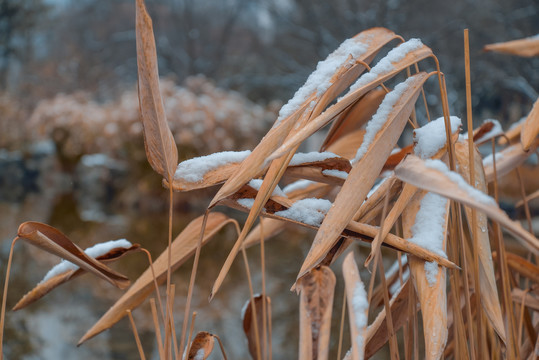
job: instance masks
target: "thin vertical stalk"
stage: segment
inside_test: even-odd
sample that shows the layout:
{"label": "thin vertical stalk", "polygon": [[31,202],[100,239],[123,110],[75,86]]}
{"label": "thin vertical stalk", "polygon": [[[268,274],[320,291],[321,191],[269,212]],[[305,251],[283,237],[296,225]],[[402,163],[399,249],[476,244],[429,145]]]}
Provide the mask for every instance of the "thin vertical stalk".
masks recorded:
{"label": "thin vertical stalk", "polygon": [[[170,185],[169,188],[169,205],[168,228],[168,236],[167,269],[167,280],[166,291],[167,297],[166,301],[168,304],[168,297],[170,293],[171,277],[172,252],[171,248],[172,238],[173,209],[173,187]],[[170,332],[166,333],[168,328],[170,320],[168,311],[167,310],[165,318],[165,346],[167,343]],[[169,175],[168,179],[169,185],[172,184],[172,176]]]}
{"label": "thin vertical stalk", "polygon": [[174,351],[175,359],[177,360],[179,359],[178,352],[178,347],[175,327],[173,315],[173,308],[175,293],[175,284],[171,284],[171,288],[169,298],[169,302],[167,305],[167,310],[170,314],[170,317],[169,317],[171,333],[172,345]]}
{"label": "thin vertical stalk", "polygon": [[260,251],[261,261],[262,283],[262,287],[263,309],[263,348],[262,350],[263,358],[266,359],[267,351],[267,315],[266,294],[265,271],[265,250],[264,246],[265,238],[264,240],[263,220],[261,216],[259,220],[260,226]]}
{"label": "thin vertical stalk", "polygon": [[151,298],[150,301],[151,308],[153,321],[154,321],[154,326],[156,335],[156,339],[158,348],[159,357],[160,359],[164,359],[164,355],[163,344],[162,340],[160,327],[155,300],[154,298]]}
{"label": "thin vertical stalk", "polygon": [[346,300],[347,302],[346,293],[346,289],[344,289],[343,294],[342,309],[341,314],[340,327],[338,344],[337,359],[341,359],[342,345],[343,338],[344,332],[344,326],[346,310]]}
{"label": "thin vertical stalk", "polygon": [[190,350],[192,336],[194,332],[194,326],[196,318],[197,313],[195,310],[192,315],[189,333],[188,337],[187,344],[186,343],[187,348],[185,352],[185,354],[189,354]]}
{"label": "thin vertical stalk", "polygon": [[195,254],[190,280],[187,299],[184,314],[179,351],[184,351],[185,339],[187,332],[188,319],[190,311],[190,307],[194,285],[196,277],[200,255],[202,243],[209,213],[209,210],[206,210],[203,220]]}
{"label": "thin vertical stalk", "polygon": [[141,252],[142,251],[146,254],[148,258],[149,264],[152,274],[154,285],[155,290],[156,292],[157,300],[163,323],[165,324],[166,319],[162,305],[162,301],[159,290],[159,285],[158,285],[154,270],[153,263],[150,252],[146,249],[145,248],[141,248]]}
{"label": "thin vertical stalk", "polygon": [[[476,317],[477,335],[479,339],[477,350],[477,358],[481,358],[481,354],[485,354],[485,349],[483,348],[482,333],[483,328],[482,323],[481,290],[480,289],[481,285],[479,279],[479,248],[477,232],[477,225],[476,210],[471,207],[471,236],[473,247],[473,263],[474,261],[473,274],[476,297]],[[475,162],[473,136],[473,128],[472,107],[471,90],[470,67],[469,44],[469,33],[468,29],[464,29],[464,47],[465,69],[466,94],[468,137],[469,163],[470,185],[475,188]]]}
{"label": "thin vertical stalk", "polygon": [[3,293],[2,304],[0,319],[0,360],[4,359],[3,358],[3,339],[5,323],[5,312],[7,299],[8,289],[9,280],[11,267],[13,254],[14,250],[14,245],[19,238],[17,235],[12,242],[10,249],[7,266],[5,280]]}
{"label": "thin vertical stalk", "polygon": [[256,340],[257,359],[260,360],[262,359],[261,354],[261,350],[259,332],[257,318],[256,308],[254,300],[254,295],[251,276],[249,268],[248,261],[246,253],[245,248],[242,243],[241,251],[242,253],[248,279],[250,295],[251,301],[250,299],[251,306],[252,316],[255,334]]}
{"label": "thin vertical stalk", "polygon": [[129,318],[132,329],[135,339],[135,340],[140,357],[141,360],[145,360],[145,357],[141,342],[138,333],[134,320],[132,315],[131,310],[126,310],[127,313]]}

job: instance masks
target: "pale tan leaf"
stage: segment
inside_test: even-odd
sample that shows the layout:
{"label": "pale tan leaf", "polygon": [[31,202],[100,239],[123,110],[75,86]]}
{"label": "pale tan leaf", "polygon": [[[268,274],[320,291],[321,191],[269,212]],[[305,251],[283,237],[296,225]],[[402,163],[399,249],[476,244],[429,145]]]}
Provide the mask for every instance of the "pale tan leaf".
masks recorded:
{"label": "pale tan leaf", "polygon": [[[69,270],[40,283],[21,298],[12,310],[14,311],[19,310],[29,305],[38,300],[62,284],[85,273],[87,271],[81,268],[74,270]],[[135,244],[129,248],[120,248],[112,249],[107,253],[96,258],[99,262],[108,262],[116,260],[122,257],[127,253],[140,250],[140,245]]]}
{"label": "pale tan leaf", "polygon": [[[527,151],[534,146],[535,141],[539,132],[539,97],[535,102],[522,127],[521,132],[521,143],[524,151]],[[538,49],[538,55],[539,53],[539,39],[537,39]]]}
{"label": "pale tan leaf", "polygon": [[539,298],[533,294],[531,293],[515,287],[515,288],[512,289],[512,299],[516,302],[520,304],[524,304],[535,311],[539,311]]}
{"label": "pale tan leaf", "polygon": [[[538,266],[515,254],[506,251],[506,256],[507,264],[510,268],[517,272],[521,275],[529,279],[538,284],[539,284],[539,266]],[[493,251],[492,255],[495,260],[497,257],[497,253]]]}
{"label": "pale tan leaf", "polygon": [[[490,243],[487,228],[488,227],[486,214],[480,212],[476,212],[476,227],[474,237],[478,244],[479,274],[481,301],[487,317],[495,330],[503,341],[506,341],[505,329],[503,319],[495,278],[494,265],[492,260]],[[470,172],[468,143],[462,142],[458,142],[455,146],[455,154],[458,166],[458,171],[469,184],[470,182]],[[474,147],[474,170],[475,188],[485,193],[488,191],[485,179],[481,156],[476,147]],[[465,207],[465,213],[471,227],[472,221],[472,209],[469,207]]]}
{"label": "pale tan leaf", "polygon": [[[446,268],[434,265],[438,267],[435,277],[435,281],[429,281],[425,267],[427,265],[425,261],[410,255],[408,259],[411,277],[413,281],[418,297],[422,313],[424,338],[425,342],[425,359],[440,359],[443,354],[444,349],[447,342],[448,333],[447,312]],[[421,191],[411,200],[406,209],[402,214],[403,228],[403,234],[405,238],[409,238],[413,237],[412,227],[416,221],[416,216],[421,206],[421,201],[428,192]],[[449,214],[449,201],[445,201],[445,220],[443,223],[443,239],[442,248],[445,252],[447,239],[447,229]]]}
{"label": "pale tan leaf", "polygon": [[355,263],[353,252],[350,252],[345,258],[342,266],[345,283],[347,304],[348,308],[350,332],[351,337],[352,349],[351,355],[353,360],[363,359],[365,351],[365,346],[367,342],[366,334],[369,306],[364,284],[361,280],[356,262]]}
{"label": "pale tan leaf", "polygon": [[298,285],[300,293],[300,322],[299,359],[313,359],[322,360],[328,358],[333,303],[336,280],[335,276],[329,267],[324,266],[314,269],[302,278]]}
{"label": "pale tan leaf", "polygon": [[215,340],[214,335],[208,332],[203,331],[198,333],[197,333],[190,346],[187,359],[190,360],[206,360],[211,354],[213,350]]}
{"label": "pale tan leaf", "polygon": [[[499,179],[521,165],[534,151],[524,151],[521,144],[514,144],[501,151],[497,152],[495,156],[496,166],[496,174]],[[484,166],[486,181],[491,183],[494,179],[494,166],[493,161],[485,161]],[[539,146],[539,141],[535,141],[533,145],[535,147]]]}
{"label": "pale tan leaf", "polygon": [[346,226],[353,218],[373,185],[385,162],[400,136],[408,118],[413,110],[415,103],[423,84],[429,76],[424,73],[419,73],[408,79],[408,87],[394,105],[388,116],[386,121],[369,146],[365,154],[354,166],[336,198],[334,203],[324,220],[314,240],[311,248],[298,275],[298,279],[319,263],[333,246]]}
{"label": "pale tan leaf", "polygon": [[485,51],[490,51],[524,57],[530,57],[539,56],[539,38],[535,36],[504,42],[485,45],[483,49]]}
{"label": "pale tan leaf", "polygon": [[18,236],[31,244],[71,262],[81,268],[102,278],[121,289],[126,288],[130,283],[127,277],[114,271],[95,259],[85,254],[83,250],[76,245],[58,230],[46,224],[35,222],[25,222],[19,226],[18,232]]}
{"label": "pale tan leaf", "polygon": [[[193,182],[187,181],[182,178],[174,178],[172,186],[173,190],[182,192],[205,188],[217,185],[223,183],[235,173],[240,167],[240,163],[227,163],[227,164],[217,167],[211,170],[204,174],[203,180],[197,182]],[[163,185],[168,189],[168,181],[165,179],[163,179]]]}
{"label": "pale tan leaf", "polygon": [[154,170],[168,180],[173,178],[178,162],[177,148],[172,134],[168,125],[159,86],[159,78],[155,43],[151,18],[147,12],[143,0],[137,0],[136,9],[136,39],[137,51],[139,103],[143,129],[145,147],[148,160]]}
{"label": "pale tan leaf", "polygon": [[[103,331],[109,328],[125,316],[127,310],[132,310],[142,303],[146,297],[150,295],[154,290],[153,276],[150,266],[144,272],[119,300],[93,325],[79,341],[79,345]],[[189,224],[176,238],[171,244],[172,270],[176,269],[191,257],[195,252],[200,235],[204,216],[200,216],[189,223]],[[222,227],[232,221],[224,214],[214,212],[209,213],[206,226],[202,245],[206,244]],[[166,280],[168,264],[168,247],[160,255],[153,264],[155,275],[158,283],[162,283]]]}
{"label": "pale tan leaf", "polygon": [[[249,352],[253,359],[258,359],[257,341],[261,352],[264,341],[263,336],[264,313],[263,311],[265,306],[267,312],[271,314],[271,300],[269,296],[265,296],[265,300],[263,295],[257,295],[246,303],[243,315],[243,329],[247,339]],[[253,310],[253,306],[256,314],[256,318],[254,317]],[[256,323],[256,331],[255,331],[255,321]],[[258,331],[258,338],[256,337]]]}
{"label": "pale tan leaf", "polygon": [[320,151],[333,151],[328,149],[337,141],[343,137],[362,128],[365,123],[375,114],[386,93],[383,89],[373,89],[360,98],[357,102],[344,111],[338,119],[334,121],[321,147]]}
{"label": "pale tan leaf", "polygon": [[[512,220],[498,207],[494,200],[488,201],[477,198],[476,194],[471,195],[467,190],[461,187],[461,184],[456,182],[444,172],[426,166],[424,161],[415,156],[409,155],[395,170],[395,174],[399,179],[422,189],[436,193],[469,206],[473,207],[483,212],[492,219],[498,222],[503,226],[520,241],[525,246],[534,253],[539,254],[539,240],[534,236],[525,230],[519,223]],[[456,174],[463,181],[464,181],[458,174],[452,173],[453,178]]]}

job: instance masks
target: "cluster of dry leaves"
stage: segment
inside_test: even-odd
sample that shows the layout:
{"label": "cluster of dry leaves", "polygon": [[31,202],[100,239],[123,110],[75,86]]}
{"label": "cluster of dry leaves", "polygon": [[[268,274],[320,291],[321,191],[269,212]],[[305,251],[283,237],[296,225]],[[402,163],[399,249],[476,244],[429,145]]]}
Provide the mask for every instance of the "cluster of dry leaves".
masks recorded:
{"label": "cluster of dry leaves", "polygon": [[[493,130],[495,124],[488,121],[464,139],[451,126],[443,75],[431,50],[423,44],[406,53],[389,68],[335,101],[363,73],[370,70],[370,63],[392,41],[404,42],[403,38],[384,28],[370,28],[354,38],[369,38],[365,51],[357,58],[350,57],[334,71],[324,92],[313,92],[291,114],[277,122],[244,161],[221,164],[206,172],[199,182],[174,177],[178,163],[178,149],[167,121],[160,91],[152,24],[142,0],[137,1],[137,49],[139,69],[139,100],[147,157],[153,169],[163,177],[172,197],[172,190],[185,191],[222,184],[204,215],[192,221],[173,241],[170,233],[168,249],[151,265],[89,331],[80,339],[80,344],[110,327],[126,315],[130,316],[142,359],[144,354],[130,313],[158,288],[158,284],[167,281],[167,297],[163,302],[156,290],[157,302],[151,299],[160,358],[178,358],[182,352],[190,359],[206,359],[212,352],[217,336],[206,332],[198,333],[191,342],[193,319],[188,332],[191,298],[201,248],[226,224],[234,224],[239,235],[211,290],[210,300],[219,290],[235,257],[242,251],[252,295],[242,318],[251,356],[255,359],[271,358],[271,302],[262,285],[262,295],[254,296],[244,248],[259,244],[263,259],[264,243],[290,223],[318,230],[293,286],[299,294],[299,359],[328,359],[330,347],[330,329],[336,280],[331,267],[342,254],[347,306],[342,308],[342,320],[347,309],[352,347],[344,359],[368,359],[388,343],[392,358],[493,358],[536,358],[539,323],[539,239],[500,209],[497,203],[484,195],[491,183],[497,200],[497,179],[517,169],[539,146],[539,106],[537,101],[526,120],[507,132]],[[102,259],[91,259],[61,233],[45,224],[23,223],[16,236],[74,263],[83,270],[58,275],[34,289],[23,301],[26,306],[81,271],[89,271],[121,288],[128,287],[128,280],[102,263],[123,254],[124,250]],[[430,80],[439,82],[445,135],[443,145],[427,159],[415,155],[414,144],[393,151],[406,128],[419,128],[414,106],[421,95],[424,101],[423,83]],[[442,235],[442,253],[410,241],[424,198],[432,192],[448,199],[438,229]],[[195,259],[178,347],[173,318],[174,285],[170,284],[170,273],[194,255]],[[405,77],[408,86],[391,106],[384,121],[359,158],[355,154],[364,141],[367,124],[379,108],[390,85]],[[331,127],[319,150],[335,154],[322,160],[289,164],[301,143],[331,122]],[[323,215],[320,224],[282,215],[307,198],[329,199],[333,204]],[[358,242],[370,243],[370,252],[364,265],[372,271],[364,286],[351,246]],[[525,46],[499,45],[491,49],[537,55],[539,39],[528,39]],[[220,204],[249,213],[243,227],[224,214],[212,210]],[[399,270],[390,275],[384,272],[381,245],[395,252]],[[484,162],[476,146],[490,142],[495,153],[495,141],[504,148],[489,162]],[[289,177],[312,181],[287,193],[276,191],[278,184]],[[516,239],[529,254],[527,259],[506,250],[508,239]],[[437,69],[429,73],[419,70],[429,58]],[[523,195],[523,207],[539,194]],[[253,186],[252,179],[262,179],[261,186]],[[439,160],[449,169],[431,165]],[[418,312],[422,312],[422,326],[418,325]],[[419,342],[424,343],[424,353],[419,353]],[[2,323],[6,304],[3,294]],[[396,335],[402,330],[401,342]],[[384,181],[374,186],[382,176]]]}

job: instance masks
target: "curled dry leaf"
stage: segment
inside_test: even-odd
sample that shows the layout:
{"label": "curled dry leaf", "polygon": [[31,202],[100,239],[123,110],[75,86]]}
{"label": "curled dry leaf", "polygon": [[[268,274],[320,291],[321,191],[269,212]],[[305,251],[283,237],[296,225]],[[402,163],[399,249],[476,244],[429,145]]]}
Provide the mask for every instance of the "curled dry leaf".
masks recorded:
{"label": "curled dry leaf", "polygon": [[[521,132],[521,142],[523,150],[527,151],[532,148],[539,133],[539,97],[535,102],[522,127]],[[537,41],[539,48],[539,39],[535,41]],[[539,49],[537,54],[539,55]]]}
{"label": "curled dry leaf", "polygon": [[[69,270],[40,283],[21,298],[12,310],[15,311],[19,310],[35,302],[62,284],[85,273],[87,271],[80,268],[75,270]],[[116,260],[122,257],[127,253],[137,251],[141,248],[139,244],[135,244],[129,248],[118,248],[112,249],[107,253],[95,259],[101,262],[108,262]]]}
{"label": "curled dry leaf", "polygon": [[[517,272],[521,275],[529,279],[538,284],[539,284],[539,266],[538,266],[515,254],[506,251],[506,258],[508,266],[513,270]],[[492,255],[495,260],[497,257],[497,253],[493,251]]]}
{"label": "curled dry leaf", "polygon": [[33,245],[73,263],[83,269],[107,281],[121,289],[126,288],[130,283],[127,277],[114,271],[95,259],[85,254],[83,250],[76,245],[58,230],[46,224],[35,222],[25,222],[19,226],[18,232],[18,236]]}
{"label": "curled dry leaf", "polygon": [[[271,314],[271,298],[265,295],[265,300],[266,304],[264,305],[264,298],[263,295],[256,295],[254,298],[249,300],[244,307],[243,320],[243,329],[247,339],[249,352],[253,359],[258,359],[257,342],[261,348],[264,342],[263,339],[263,330],[264,307],[265,305],[268,314]],[[254,317],[253,310],[253,304],[256,312],[256,318]],[[255,323],[256,321],[256,328],[258,331],[258,340],[256,336]]]}
{"label": "curled dry leaf", "polygon": [[331,321],[336,280],[335,276],[329,267],[324,266],[314,269],[303,277],[298,284],[298,288],[300,292],[300,324],[299,359],[313,359],[322,360],[328,358],[331,326]]}
{"label": "curled dry leaf", "polygon": [[215,339],[214,335],[208,332],[204,331],[197,333],[190,346],[187,359],[192,360],[205,360],[209,357],[213,350],[214,346]]}
{"label": "curled dry leaf", "polygon": [[490,140],[496,137],[503,135],[503,131],[501,127],[497,121],[485,120],[485,122],[478,128],[473,131],[473,140],[476,145],[479,145],[485,143]]}
{"label": "curled dry leaf", "polygon": [[[425,342],[425,359],[440,359],[443,353],[448,337],[447,308],[446,269],[436,264],[432,265],[438,268],[433,275],[433,269],[429,269],[429,275],[426,270],[427,263],[423,260],[410,255],[408,260],[409,264],[410,272],[418,297],[422,313],[424,338]],[[428,192],[421,191],[411,200],[406,209],[402,214],[403,224],[403,234],[405,238],[413,238],[412,228],[417,220],[416,217],[420,209],[422,200]],[[447,229],[449,214],[449,201],[445,200],[445,213],[444,220],[440,225],[444,228],[434,230],[440,230],[443,234],[443,239],[442,248],[445,252],[447,237]],[[432,219],[437,225],[437,219]]]}
{"label": "curled dry leaf", "polygon": [[353,360],[359,360],[364,358],[366,339],[366,332],[368,317],[369,306],[364,285],[360,278],[358,268],[353,256],[353,252],[350,252],[345,258],[342,265],[343,271],[343,276],[345,281],[347,305],[348,309],[352,348],[351,356]]}
{"label": "curled dry leaf", "polygon": [[149,162],[154,170],[168,180],[173,179],[178,161],[178,152],[173,136],[168,125],[159,86],[159,78],[155,43],[151,18],[147,12],[143,0],[136,0],[136,38],[138,73],[138,86],[139,102],[146,154]]}
{"label": "curled dry leaf", "polygon": [[[150,266],[144,272],[127,291],[87,332],[79,341],[79,345],[103,331],[111,327],[122,318],[126,315],[126,310],[132,310],[142,303],[146,297],[150,295],[154,290],[153,276]],[[176,269],[194,254],[196,249],[198,240],[200,236],[203,219],[203,215],[191,221],[187,226],[174,240],[171,245],[172,271]],[[209,213],[206,226],[202,245],[206,244],[222,227],[231,222],[227,216],[221,213],[213,212],[215,213]],[[158,283],[162,283],[166,278],[168,263],[168,247],[160,255],[153,264],[155,275]]]}
{"label": "curled dry leaf", "polygon": [[402,132],[408,118],[414,108],[415,102],[424,83],[429,76],[425,73],[419,73],[407,79],[407,86],[400,97],[393,106],[382,127],[375,136],[363,157],[355,164],[318,231],[308,254],[299,273],[298,279],[319,263],[338,240],[340,235],[357,212],[374,183]]}
{"label": "curled dry leaf", "polygon": [[[477,209],[484,213],[492,219],[498,222],[503,226],[525,246],[534,253],[539,254],[539,241],[536,237],[525,230],[519,223],[512,220],[497,205],[493,200],[487,202],[477,198],[476,194],[472,195],[465,189],[461,187],[461,183],[455,182],[454,177],[455,173],[443,172],[439,170],[426,166],[424,161],[415,156],[410,155],[395,169],[395,173],[398,178],[419,188],[439,194],[443,196]],[[450,178],[448,174],[452,174],[453,178]],[[460,175],[456,175],[463,181]]]}
{"label": "curled dry leaf", "polygon": [[[487,317],[495,330],[503,341],[506,341],[505,330],[500,302],[496,285],[494,266],[492,259],[490,243],[487,228],[488,227],[486,214],[477,211],[476,216],[476,227],[474,237],[478,244],[479,274],[481,302]],[[468,143],[460,142],[455,145],[455,154],[458,166],[458,171],[469,184],[470,182],[470,169],[469,162]],[[485,193],[488,191],[485,179],[481,156],[476,147],[474,145],[474,170],[475,188]],[[472,225],[472,209],[465,206],[465,213],[468,220],[468,224]]]}
{"label": "curled dry leaf", "polygon": [[496,43],[487,45],[482,49],[485,51],[490,51],[507,54],[520,56],[525,57],[530,57],[539,56],[539,37],[535,36],[514,40],[506,42]]}

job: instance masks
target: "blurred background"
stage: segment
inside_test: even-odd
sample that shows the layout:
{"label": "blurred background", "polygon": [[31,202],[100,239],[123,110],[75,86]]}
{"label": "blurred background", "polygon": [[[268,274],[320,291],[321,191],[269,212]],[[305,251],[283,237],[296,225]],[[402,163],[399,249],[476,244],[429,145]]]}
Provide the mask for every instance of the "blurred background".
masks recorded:
{"label": "blurred background", "polygon": [[[147,0],[148,9],[153,19],[164,101],[170,125],[178,145],[181,160],[218,151],[252,149],[274,121],[281,105],[301,86],[317,64],[346,39],[369,27],[384,26],[407,39],[418,37],[436,53],[447,81],[451,114],[465,118],[463,29],[470,28],[471,65],[474,120],[477,124],[490,117],[499,120],[505,128],[528,113],[539,92],[539,58],[525,58],[482,52],[483,45],[539,34],[539,5],[536,0],[466,0],[444,1],[420,0],[335,0],[330,2],[305,0]],[[135,0],[0,0],[0,237],[3,274],[10,244],[20,223],[28,220],[43,221],[60,229],[84,248],[98,242],[125,237],[150,249],[155,256],[165,248],[167,227],[167,192],[162,189],[160,177],[153,173],[145,159],[136,91]],[[78,349],[75,342],[121,294],[88,276],[50,295],[28,309],[7,316],[6,353],[12,359],[73,358],[131,359],[137,356],[127,321]],[[231,273],[241,281],[230,280],[213,307],[207,307],[206,295],[234,239],[233,231],[227,231],[202,253],[203,269],[194,303],[207,312],[199,319],[200,329],[222,334],[232,358],[246,358],[243,339],[225,338],[237,331],[240,337],[239,311],[248,295],[242,268],[238,263]],[[300,232],[277,241],[279,249],[268,250],[268,276],[281,280],[268,286],[287,300],[274,300],[276,321],[275,358],[296,353],[296,295],[287,292],[295,277],[299,259],[309,250],[311,235]],[[35,285],[57,259],[22,245],[17,245],[8,307]],[[190,220],[202,213],[215,189],[175,196],[174,235]],[[116,267],[135,278],[146,266],[136,254]],[[177,274],[178,291],[186,291],[185,283],[191,268],[189,262]],[[442,112],[435,86],[426,99],[438,117]],[[153,333],[150,324],[140,331],[151,355]],[[538,189],[539,173],[524,174],[527,188]],[[504,196],[509,199],[518,197],[518,189],[509,187]],[[139,324],[147,322],[145,310],[139,311]],[[253,252],[253,267],[258,264]]]}

